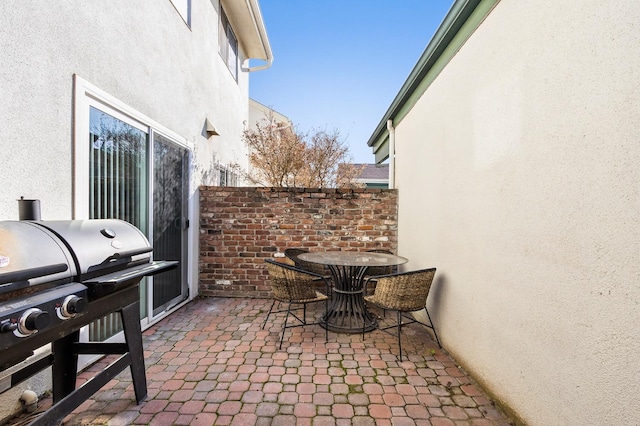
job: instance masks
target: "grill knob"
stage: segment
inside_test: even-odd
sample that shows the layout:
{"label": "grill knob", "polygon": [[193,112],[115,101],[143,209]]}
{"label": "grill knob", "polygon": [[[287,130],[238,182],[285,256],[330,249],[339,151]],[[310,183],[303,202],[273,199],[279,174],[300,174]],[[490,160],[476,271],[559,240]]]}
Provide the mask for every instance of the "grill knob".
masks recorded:
{"label": "grill knob", "polygon": [[66,297],[61,306],[59,310],[58,315],[61,319],[67,319],[72,317],[76,314],[81,313],[86,309],[86,302],[84,298],[75,295],[71,295]]}
{"label": "grill knob", "polygon": [[9,321],[6,321],[0,324],[0,333],[6,333],[11,332],[17,329],[18,326],[17,323],[13,323]]}
{"label": "grill knob", "polygon": [[25,337],[34,333],[41,329],[45,328],[49,323],[49,314],[46,312],[38,308],[32,308],[25,311],[21,316],[18,322],[18,326],[14,333],[20,337]]}

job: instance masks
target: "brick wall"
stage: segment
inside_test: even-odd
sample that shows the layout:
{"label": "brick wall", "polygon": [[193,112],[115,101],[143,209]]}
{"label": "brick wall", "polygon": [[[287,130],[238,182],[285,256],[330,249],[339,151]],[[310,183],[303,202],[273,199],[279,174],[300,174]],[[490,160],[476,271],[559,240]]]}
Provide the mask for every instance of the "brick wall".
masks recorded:
{"label": "brick wall", "polygon": [[281,258],[285,249],[291,247],[303,247],[310,251],[387,249],[397,253],[397,191],[382,189],[340,189],[213,187],[200,187],[200,229],[199,292],[201,296],[248,297],[270,297],[270,288],[264,262],[265,258]]}

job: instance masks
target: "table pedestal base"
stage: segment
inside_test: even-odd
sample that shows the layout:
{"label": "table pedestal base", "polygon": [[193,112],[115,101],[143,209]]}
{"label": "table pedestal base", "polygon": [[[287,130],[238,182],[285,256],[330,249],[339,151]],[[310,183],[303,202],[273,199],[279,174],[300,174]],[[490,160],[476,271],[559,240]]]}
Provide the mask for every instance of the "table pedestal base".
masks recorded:
{"label": "table pedestal base", "polygon": [[377,321],[366,309],[363,297],[363,280],[366,267],[359,267],[337,266],[329,265],[335,286],[329,306],[328,310],[322,321],[322,325],[330,331],[345,333],[360,333],[374,330],[377,325]]}
{"label": "table pedestal base", "polygon": [[356,295],[334,290],[333,297],[328,310],[321,324],[330,331],[346,333],[359,333],[371,331],[375,329],[377,325],[377,320],[366,310],[360,294]]}

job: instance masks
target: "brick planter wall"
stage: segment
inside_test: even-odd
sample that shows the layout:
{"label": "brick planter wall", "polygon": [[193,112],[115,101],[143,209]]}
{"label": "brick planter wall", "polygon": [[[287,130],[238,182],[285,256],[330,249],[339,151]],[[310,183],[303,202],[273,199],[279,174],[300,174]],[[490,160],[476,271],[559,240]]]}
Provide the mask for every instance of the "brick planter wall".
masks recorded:
{"label": "brick planter wall", "polygon": [[291,247],[303,247],[310,251],[387,249],[395,253],[397,249],[397,191],[376,189],[339,189],[216,187],[200,187],[200,225],[199,292],[201,296],[245,297],[265,298],[270,296],[270,288],[264,262],[265,258],[281,258],[285,249]]}

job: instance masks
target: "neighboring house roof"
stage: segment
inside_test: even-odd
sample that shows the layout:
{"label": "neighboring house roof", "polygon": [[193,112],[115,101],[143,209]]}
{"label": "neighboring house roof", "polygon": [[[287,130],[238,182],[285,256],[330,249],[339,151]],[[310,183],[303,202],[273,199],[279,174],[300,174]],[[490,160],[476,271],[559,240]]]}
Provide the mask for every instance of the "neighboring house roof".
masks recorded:
{"label": "neighboring house roof", "polygon": [[352,165],[362,170],[358,177],[353,180],[364,184],[368,187],[388,188],[389,180],[389,164],[370,164],[356,163]]}
{"label": "neighboring house roof", "polygon": [[384,179],[388,180],[389,174],[389,164],[357,164],[357,163],[353,165],[358,168],[364,166],[364,167],[358,178],[359,179],[363,180],[380,179]]}
{"label": "neighboring house roof", "polygon": [[377,162],[381,162],[389,157],[389,152],[387,122],[391,119],[394,127],[402,120],[444,67],[476,29],[499,0],[456,0],[398,93],[367,143],[373,150]]}
{"label": "neighboring house roof", "polygon": [[234,30],[236,36],[242,48],[248,59],[260,59],[267,62],[263,65],[252,67],[244,66],[244,71],[256,71],[269,68],[273,60],[273,56],[261,13],[257,0],[221,0],[221,3]]}
{"label": "neighboring house roof", "polygon": [[263,120],[267,120],[271,117],[278,123],[285,123],[290,126],[292,123],[290,119],[286,116],[276,111],[272,108],[265,105],[253,99],[249,98],[249,128],[255,128],[255,124]]}

